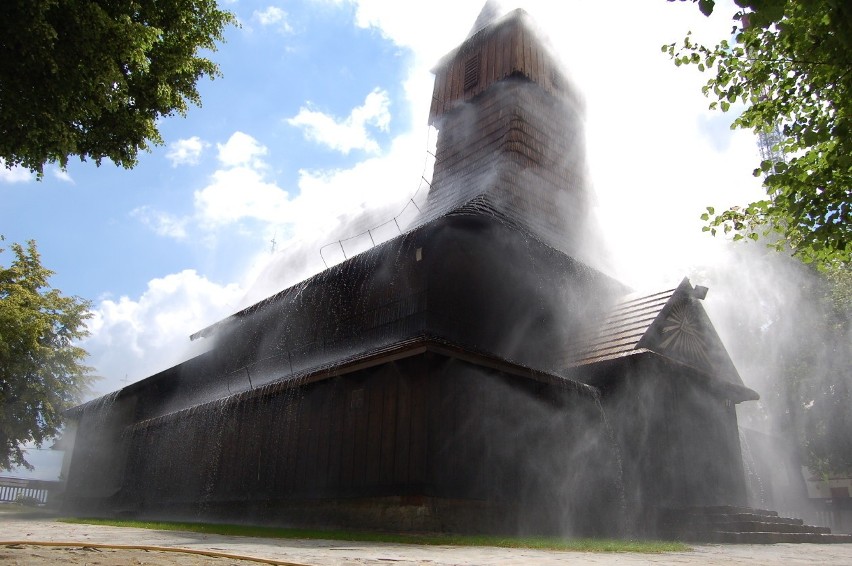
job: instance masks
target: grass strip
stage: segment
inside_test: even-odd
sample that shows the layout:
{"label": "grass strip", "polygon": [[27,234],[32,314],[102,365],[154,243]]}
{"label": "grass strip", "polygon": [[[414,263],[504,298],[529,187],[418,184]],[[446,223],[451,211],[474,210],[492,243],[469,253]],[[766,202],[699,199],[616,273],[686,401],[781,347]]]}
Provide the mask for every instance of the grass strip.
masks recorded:
{"label": "grass strip", "polygon": [[182,531],[210,534],[267,538],[334,540],[356,542],[378,542],[423,545],[458,546],[483,546],[585,552],[624,552],[647,553],[679,552],[691,550],[689,546],[680,542],[649,540],[629,540],[584,538],[580,539],[564,539],[552,537],[509,537],[478,535],[423,534],[330,530],[317,530],[229,524],[181,522],[164,522],[86,518],[62,518],[57,521],[69,523],[142,528],[153,530]]}

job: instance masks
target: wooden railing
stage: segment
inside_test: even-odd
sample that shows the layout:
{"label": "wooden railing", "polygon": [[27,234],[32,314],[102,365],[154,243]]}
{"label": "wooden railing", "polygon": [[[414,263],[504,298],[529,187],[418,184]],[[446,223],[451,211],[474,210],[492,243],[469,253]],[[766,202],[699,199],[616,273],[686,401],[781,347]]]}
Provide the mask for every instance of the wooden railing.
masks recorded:
{"label": "wooden railing", "polygon": [[60,482],[55,481],[33,480],[14,478],[0,477],[0,502],[15,502],[23,500],[42,505],[47,503],[50,492],[55,490],[59,486]]}

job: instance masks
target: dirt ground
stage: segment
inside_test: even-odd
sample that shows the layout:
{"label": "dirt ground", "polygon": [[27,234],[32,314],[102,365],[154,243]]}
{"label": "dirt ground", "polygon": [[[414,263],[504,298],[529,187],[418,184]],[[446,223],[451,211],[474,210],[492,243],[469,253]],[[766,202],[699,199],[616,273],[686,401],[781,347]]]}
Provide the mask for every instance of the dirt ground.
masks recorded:
{"label": "dirt ground", "polygon": [[[262,563],[288,565],[330,566],[334,565],[373,566],[392,564],[396,566],[421,565],[435,566],[452,565],[595,565],[697,565],[726,566],[744,564],[755,566],[820,565],[852,566],[852,544],[696,545],[691,551],[659,554],[613,553],[590,553],[480,547],[427,546],[384,543],[349,542],[326,540],[272,539],[201,534],[197,533],[61,523],[50,517],[25,517],[0,513],[0,565],[42,565],[53,564],[113,566],[122,565],[248,565]],[[172,552],[95,548],[98,544],[160,547],[252,557],[253,561]],[[37,541],[63,545],[52,547],[34,545]]]}
{"label": "dirt ground", "polygon": [[135,566],[139,565],[154,566],[200,566],[205,565],[220,566],[256,566],[259,562],[174,552],[116,549],[102,549],[85,546],[71,547],[45,547],[25,545],[8,545],[0,548],[0,564],[14,566],[72,565],[89,566]]}

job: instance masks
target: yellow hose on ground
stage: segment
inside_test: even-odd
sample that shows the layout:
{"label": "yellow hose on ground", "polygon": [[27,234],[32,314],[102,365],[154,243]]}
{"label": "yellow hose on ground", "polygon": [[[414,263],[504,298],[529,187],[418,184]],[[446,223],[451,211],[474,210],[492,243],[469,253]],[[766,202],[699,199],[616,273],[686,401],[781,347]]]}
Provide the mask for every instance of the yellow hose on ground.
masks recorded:
{"label": "yellow hose on ground", "polygon": [[145,545],[130,545],[69,541],[42,541],[18,540],[16,541],[0,541],[0,546],[30,546],[107,549],[128,550],[140,550],[192,554],[211,557],[250,561],[279,566],[308,566],[308,565],[272,559],[205,550]]}

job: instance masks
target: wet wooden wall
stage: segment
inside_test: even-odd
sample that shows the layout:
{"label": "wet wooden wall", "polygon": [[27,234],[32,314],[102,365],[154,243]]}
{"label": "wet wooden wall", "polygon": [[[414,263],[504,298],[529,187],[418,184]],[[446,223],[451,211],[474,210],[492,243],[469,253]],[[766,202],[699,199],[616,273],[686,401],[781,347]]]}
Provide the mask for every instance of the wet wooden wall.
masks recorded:
{"label": "wet wooden wall", "polygon": [[516,10],[497,22],[481,30],[455,50],[444,57],[434,69],[435,81],[429,124],[433,124],[445,113],[453,109],[461,102],[471,100],[496,82],[511,76],[522,76],[536,83],[549,93],[565,95],[568,91],[568,86],[560,65],[533,27],[531,20],[522,10]]}

